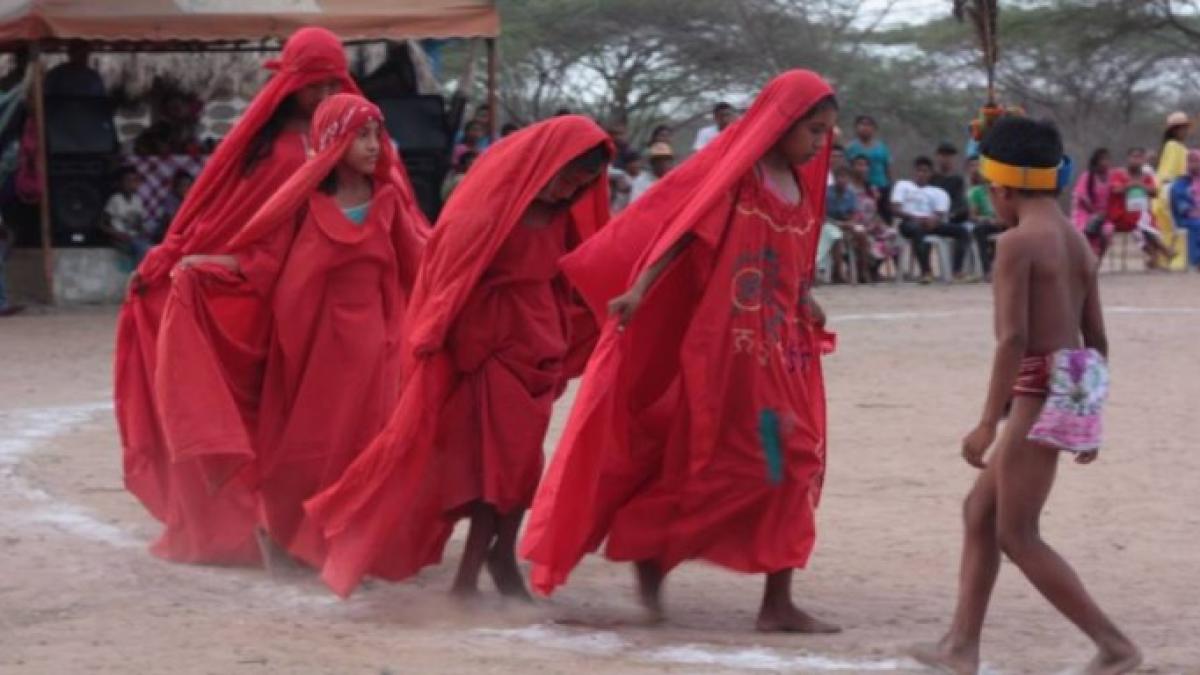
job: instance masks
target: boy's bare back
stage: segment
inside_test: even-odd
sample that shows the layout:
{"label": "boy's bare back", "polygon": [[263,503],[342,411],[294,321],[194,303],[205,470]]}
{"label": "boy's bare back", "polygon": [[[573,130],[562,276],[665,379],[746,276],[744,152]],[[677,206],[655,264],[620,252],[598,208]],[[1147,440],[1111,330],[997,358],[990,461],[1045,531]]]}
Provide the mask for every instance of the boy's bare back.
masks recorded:
{"label": "boy's bare back", "polygon": [[1054,201],[1046,200],[1043,206],[1026,215],[1017,226],[1002,235],[998,245],[998,265],[1006,263],[1011,274],[998,274],[996,281],[1003,286],[995,289],[998,298],[1009,294],[1026,296],[1022,298],[1010,296],[1015,305],[1027,304],[1026,353],[1030,355],[1045,355],[1064,348],[1094,347],[1103,353],[1108,351],[1103,339],[1102,319],[1097,287],[1097,260],[1086,240],[1061,213]]}

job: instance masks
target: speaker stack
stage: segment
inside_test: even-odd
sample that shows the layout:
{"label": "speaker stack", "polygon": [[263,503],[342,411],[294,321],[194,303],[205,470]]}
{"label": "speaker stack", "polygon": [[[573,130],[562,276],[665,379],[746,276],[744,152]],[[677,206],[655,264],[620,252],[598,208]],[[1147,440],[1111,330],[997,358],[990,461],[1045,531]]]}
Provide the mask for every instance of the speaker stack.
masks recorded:
{"label": "speaker stack", "polygon": [[432,223],[441,209],[441,188],[449,168],[452,137],[447,127],[444,100],[439,95],[413,95],[409,96],[379,98],[375,102],[383,112],[388,133],[396,143],[403,159],[420,206]]}
{"label": "speaker stack", "polygon": [[93,97],[48,96],[46,100],[46,117],[49,196],[53,245],[59,247],[104,246],[110,244],[99,228],[106,201],[114,188],[113,177],[119,161],[117,136],[113,122],[113,109],[109,99]]}

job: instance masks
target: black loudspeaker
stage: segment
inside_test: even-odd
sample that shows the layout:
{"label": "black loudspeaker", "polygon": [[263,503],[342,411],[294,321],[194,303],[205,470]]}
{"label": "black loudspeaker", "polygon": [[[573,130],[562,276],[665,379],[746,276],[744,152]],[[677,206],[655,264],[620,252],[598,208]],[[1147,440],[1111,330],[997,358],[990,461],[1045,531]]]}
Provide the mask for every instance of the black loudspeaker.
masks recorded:
{"label": "black loudspeaker", "polygon": [[54,155],[49,160],[49,198],[52,228],[52,241],[55,246],[66,247],[106,246],[110,243],[98,227],[109,196],[113,192],[112,179],[115,157],[110,155]]}
{"label": "black loudspeaker", "polygon": [[113,106],[107,97],[47,96],[46,101],[46,129],[47,137],[49,198],[52,228],[52,241],[55,246],[103,246],[111,243],[99,230],[100,219],[113,187],[111,178],[117,161],[119,146],[113,119]]}
{"label": "black loudspeaker", "polygon": [[51,155],[101,155],[116,154],[119,149],[118,140],[113,119],[113,107],[109,99],[96,97],[47,96],[46,104],[47,151]]}
{"label": "black loudspeaker", "polygon": [[441,96],[433,95],[384,98],[375,101],[385,116],[385,124],[389,134],[396,143],[403,158],[415,193],[423,211],[433,223],[441,209],[441,190],[443,181],[449,169],[452,139],[445,122],[444,102]]}

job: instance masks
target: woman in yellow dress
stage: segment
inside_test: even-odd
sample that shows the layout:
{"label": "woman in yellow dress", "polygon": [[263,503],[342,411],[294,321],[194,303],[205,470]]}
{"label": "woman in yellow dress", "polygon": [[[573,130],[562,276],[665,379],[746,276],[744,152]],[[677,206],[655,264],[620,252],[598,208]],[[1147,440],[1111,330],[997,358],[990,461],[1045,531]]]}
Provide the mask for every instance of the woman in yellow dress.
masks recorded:
{"label": "woman in yellow dress", "polygon": [[1155,221],[1164,241],[1172,252],[1167,268],[1174,271],[1186,270],[1187,231],[1175,227],[1170,209],[1169,189],[1162,189],[1162,186],[1169,186],[1176,178],[1187,173],[1187,149],[1185,142],[1191,130],[1192,123],[1186,113],[1178,111],[1168,116],[1156,176],[1160,189],[1153,206]]}

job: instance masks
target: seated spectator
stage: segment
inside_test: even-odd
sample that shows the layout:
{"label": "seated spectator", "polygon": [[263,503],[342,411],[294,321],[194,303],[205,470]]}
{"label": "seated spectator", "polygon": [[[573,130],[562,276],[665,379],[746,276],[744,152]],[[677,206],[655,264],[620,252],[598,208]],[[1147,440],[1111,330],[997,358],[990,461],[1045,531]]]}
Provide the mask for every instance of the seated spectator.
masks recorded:
{"label": "seated spectator", "polygon": [[1106,148],[1098,148],[1091,154],[1087,170],[1080,176],[1073,192],[1072,205],[1072,217],[1075,227],[1085,235],[1098,258],[1103,258],[1108,248],[1115,226],[1108,217],[1110,196],[1110,151]]}
{"label": "seated spectator", "polygon": [[100,228],[113,242],[119,248],[132,256],[134,265],[138,265],[153,244],[147,229],[146,211],[141,199],[136,193],[140,183],[140,176],[134,167],[126,167],[120,170],[118,181],[118,191],[110,197],[102,216]]}
{"label": "seated spectator", "polygon": [[452,193],[461,182],[479,154],[473,151],[469,151],[460,156],[451,173],[443,184],[442,195],[443,202],[449,199]]}
{"label": "seated spectator", "polygon": [[660,142],[649,147],[649,171],[640,171],[633,180],[630,201],[634,201],[647,191],[660,179],[666,175],[674,167],[674,155],[672,147],[668,143]]}
{"label": "seated spectator", "polygon": [[1158,192],[1156,177],[1146,170],[1146,150],[1135,146],[1128,151],[1126,169],[1115,169],[1110,174],[1110,203],[1109,216],[1118,232],[1133,232],[1139,240],[1146,257],[1146,264],[1149,269],[1161,269],[1173,257],[1173,252],[1165,243],[1155,224],[1151,204]]}
{"label": "seated spectator", "polygon": [[850,169],[847,159],[845,149],[841,144],[834,142],[831,149],[829,172],[827,178],[827,187],[833,185],[835,181],[835,173],[838,168]]}
{"label": "seated spectator", "polygon": [[475,150],[480,153],[486,150],[494,140],[490,137],[491,123],[491,114],[490,107],[486,104],[480,104],[476,109],[472,117],[456,135],[454,142],[456,146],[463,144],[469,128],[473,124],[478,125],[478,129],[482,129],[482,134],[476,143]]}
{"label": "seated spectator", "polygon": [[75,40],[68,45],[68,61],[51,69],[46,73],[44,83],[44,92],[46,96],[108,97],[107,91],[100,74],[90,66],[90,48],[85,41]]}
{"label": "seated spectator", "polygon": [[1175,180],[1171,187],[1170,196],[1171,211],[1176,227],[1187,232],[1188,258],[1189,265],[1200,273],[1200,150],[1189,150],[1187,161],[1188,172]]}
{"label": "seated spectator", "polygon": [[[826,199],[826,220],[823,224],[817,252],[817,264],[820,269],[829,269],[833,283],[844,283],[849,280],[848,251],[854,251],[860,275],[869,258],[869,242],[864,229],[858,221],[859,207],[859,194],[851,185],[851,172],[847,166],[839,166],[833,171],[834,183],[828,187]],[[860,278],[868,278],[863,273]]]}
{"label": "seated spectator", "polygon": [[910,241],[921,271],[920,282],[926,285],[933,280],[930,258],[930,245],[925,239],[929,236],[942,236],[954,239],[953,272],[956,277],[960,276],[969,236],[965,228],[948,224],[950,197],[945,191],[931,184],[933,173],[933,162],[927,157],[918,157],[914,162],[914,180],[899,180],[893,188],[890,198],[893,213],[900,218],[900,233]]}
{"label": "seated spectator", "polygon": [[486,129],[479,121],[471,121],[466,126],[460,142],[455,147],[452,154],[451,161],[453,165],[457,165],[461,157],[468,152],[481,153],[487,147],[483,144],[486,137]]}
{"label": "seated spectator", "polygon": [[714,107],[712,113],[714,124],[700,129],[693,144],[693,151],[699,151],[709,144],[722,131],[736,120],[736,113],[732,105],[726,102],[719,102]]}
{"label": "seated spectator", "polygon": [[867,157],[860,155],[853,158],[851,164],[851,184],[858,196],[858,211],[857,218],[869,240],[869,261],[867,273],[859,278],[877,282],[881,277],[880,269],[885,261],[896,262],[900,254],[899,235],[896,229],[882,217],[878,210],[878,204],[881,198],[879,189],[870,183],[870,163]]}
{"label": "seated spectator", "polygon": [[154,244],[158,244],[162,242],[168,230],[184,199],[194,183],[194,177],[190,172],[181,169],[173,175],[170,189],[163,201],[163,212],[153,231],[149,233]]}
{"label": "seated spectator", "polygon": [[963,226],[969,231],[969,209],[966,198],[967,188],[967,182],[956,166],[958,156],[957,149],[952,143],[944,142],[937,147],[935,154],[935,173],[930,180],[931,184],[944,190],[950,198],[950,208],[947,220],[950,224]]}
{"label": "seated spectator", "polygon": [[979,161],[977,157],[973,157],[968,160],[968,170],[971,184],[967,198],[970,221],[973,225],[972,233],[979,251],[981,265],[985,278],[990,280],[995,245],[993,237],[1003,232],[1004,228],[997,219],[991,202],[988,184],[979,171]]}

